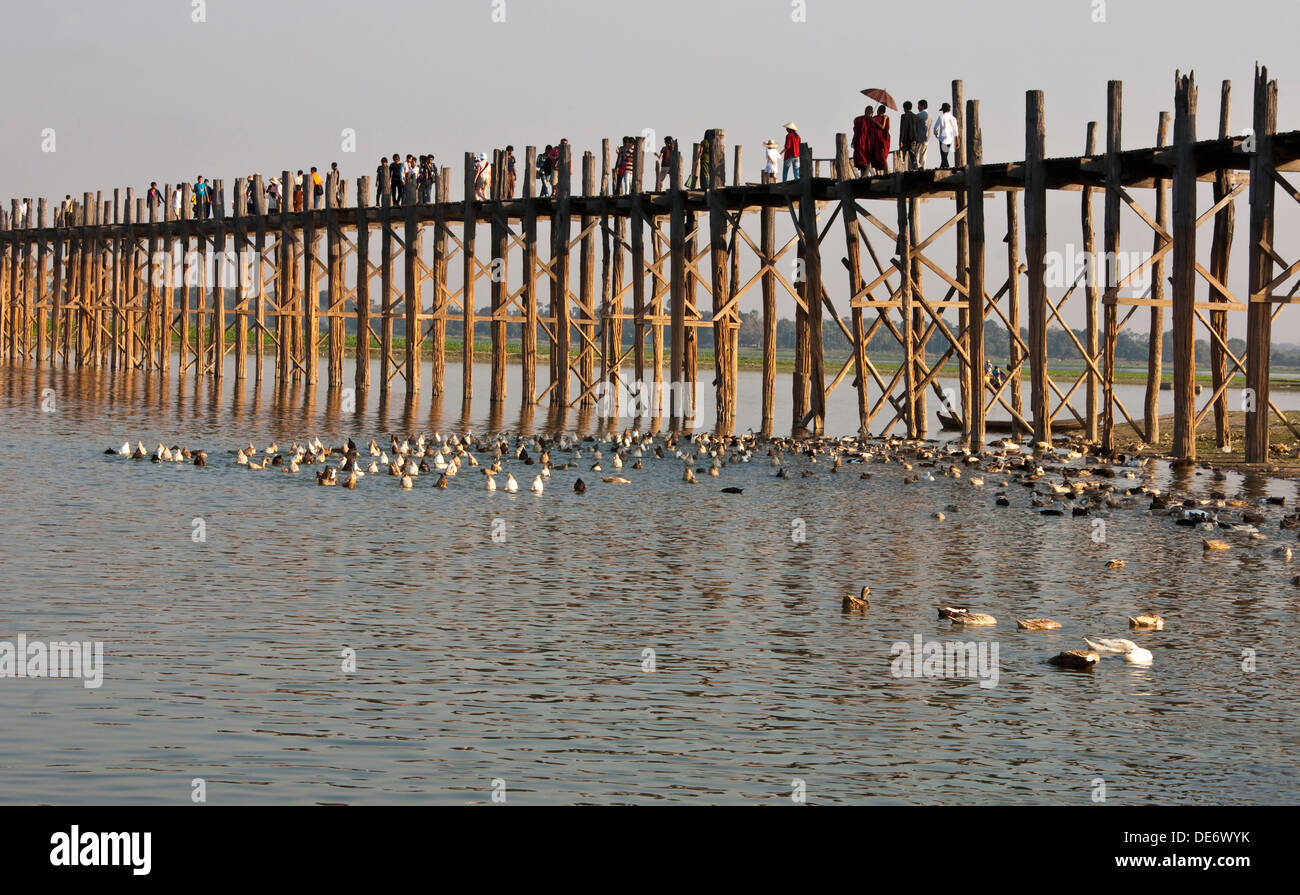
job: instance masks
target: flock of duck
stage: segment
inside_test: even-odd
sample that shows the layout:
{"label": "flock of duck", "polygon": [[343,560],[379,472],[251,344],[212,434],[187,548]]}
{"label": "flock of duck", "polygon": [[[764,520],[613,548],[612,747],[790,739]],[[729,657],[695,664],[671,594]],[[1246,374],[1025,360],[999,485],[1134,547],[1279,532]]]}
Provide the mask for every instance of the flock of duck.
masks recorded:
{"label": "flock of duck", "polygon": [[[464,480],[464,470],[477,470],[481,489],[514,493],[524,488],[541,497],[554,470],[589,471],[593,484],[626,485],[650,462],[680,463],[682,483],[699,484],[701,476],[720,478],[726,470],[764,453],[775,477],[783,479],[845,473],[849,466],[859,466],[861,480],[898,473],[904,486],[958,480],[980,493],[990,484],[995,506],[1012,507],[1013,487],[1025,488],[1029,507],[1044,516],[1108,516],[1119,510],[1146,510],[1149,515],[1171,517],[1175,524],[1207,533],[1217,532],[1248,544],[1268,539],[1259,529],[1276,511],[1279,531],[1300,529],[1300,513],[1285,514],[1283,497],[1267,497],[1253,501],[1231,498],[1222,490],[1225,473],[1207,466],[1217,487],[1208,498],[1178,497],[1153,486],[1150,477],[1156,458],[1131,452],[1102,456],[1084,441],[1073,441],[1060,445],[1002,440],[974,453],[957,445],[897,438],[806,438],[672,433],[660,434],[628,430],[609,436],[477,435],[473,434],[388,436],[384,446],[372,438],[364,447],[349,439],[344,445],[328,446],[315,436],[284,448],[274,441],[260,450],[252,443],[228,452],[236,466],[252,471],[279,470],[292,475],[314,466],[318,485],[355,488],[364,477],[387,476],[409,491],[423,474],[442,490]],[[1105,656],[1120,656],[1130,664],[1150,665],[1152,652],[1124,638],[1085,639],[1086,649],[1067,650],[1048,661],[1069,669],[1091,669]],[[103,453],[153,463],[191,463],[202,468],[215,459],[206,451],[176,444],[147,451],[139,441]],[[964,607],[942,606],[938,616],[957,625],[996,626],[995,617]],[[1128,626],[1139,631],[1163,631],[1166,619],[1155,613],[1131,615]],[[1062,627],[1051,618],[1016,619],[1019,630],[1044,631]],[[870,606],[866,586],[859,595],[842,597],[844,612],[866,612]],[[1231,541],[1201,536],[1205,553],[1233,549]],[[584,494],[589,486],[581,475],[571,484],[574,493]],[[1283,545],[1272,552],[1288,563],[1292,558],[1292,548]],[[731,484],[719,490],[740,495],[745,489]],[[1111,559],[1106,568],[1122,569],[1125,560]],[[936,511],[934,518],[942,522],[947,515]]]}

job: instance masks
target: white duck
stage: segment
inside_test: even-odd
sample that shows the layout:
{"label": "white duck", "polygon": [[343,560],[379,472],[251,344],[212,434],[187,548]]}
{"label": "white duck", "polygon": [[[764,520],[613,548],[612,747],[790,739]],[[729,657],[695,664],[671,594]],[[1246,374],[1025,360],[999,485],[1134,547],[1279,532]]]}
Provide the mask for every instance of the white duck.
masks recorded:
{"label": "white duck", "polygon": [[1150,665],[1153,661],[1152,653],[1129,640],[1121,638],[1103,638],[1096,641],[1084,638],[1089,647],[1100,656],[1115,655],[1122,655],[1127,663],[1141,665]]}

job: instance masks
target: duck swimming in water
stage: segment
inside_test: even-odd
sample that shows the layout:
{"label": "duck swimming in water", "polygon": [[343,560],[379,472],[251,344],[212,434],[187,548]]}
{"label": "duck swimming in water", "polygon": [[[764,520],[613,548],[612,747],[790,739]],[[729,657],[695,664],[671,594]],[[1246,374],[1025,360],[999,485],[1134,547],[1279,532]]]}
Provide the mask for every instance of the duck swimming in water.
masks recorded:
{"label": "duck swimming in water", "polygon": [[580,478],[574,482],[573,490],[575,493],[582,494],[586,492],[586,486],[583,480]]}
{"label": "duck swimming in water", "polygon": [[984,613],[972,612],[965,608],[942,607],[938,608],[938,617],[948,619],[955,624],[978,626],[989,626],[996,625],[996,618],[989,614]]}
{"label": "duck swimming in water", "polygon": [[1099,655],[1095,652],[1080,650],[1071,650],[1062,652],[1048,660],[1050,664],[1060,667],[1078,670],[1088,670],[1093,668],[1099,660]]}
{"label": "duck swimming in water", "polygon": [[863,586],[859,596],[854,596],[850,594],[845,595],[842,599],[842,611],[846,612],[861,611],[866,610],[870,605],[868,597],[870,592],[869,586]]}
{"label": "duck swimming in water", "polygon": [[1104,638],[1094,641],[1084,638],[1090,649],[1100,656],[1111,655],[1121,655],[1129,664],[1150,665],[1153,661],[1153,657],[1150,651],[1140,647],[1131,640],[1119,638]]}
{"label": "duck swimming in water", "polygon": [[1052,630],[1061,628],[1063,626],[1058,622],[1048,618],[1032,618],[1030,619],[1016,619],[1017,627],[1022,630]]}
{"label": "duck swimming in water", "polygon": [[1129,616],[1128,620],[1130,628],[1141,630],[1164,630],[1166,619],[1158,615],[1140,615],[1135,617]]}

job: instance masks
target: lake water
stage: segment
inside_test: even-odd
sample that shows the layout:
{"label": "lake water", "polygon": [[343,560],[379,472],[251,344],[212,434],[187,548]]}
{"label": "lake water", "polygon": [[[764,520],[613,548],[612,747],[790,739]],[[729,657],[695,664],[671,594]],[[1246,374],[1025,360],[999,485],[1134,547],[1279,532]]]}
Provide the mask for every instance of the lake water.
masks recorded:
{"label": "lake water", "polygon": [[[1295,483],[1155,469],[1150,480],[1183,493],[1287,497],[1285,509],[1270,508],[1262,543],[1227,534],[1235,549],[1203,555],[1197,532],[1139,511],[1115,511],[1099,544],[1092,518],[1044,518],[1028,507],[1028,490],[1012,485],[1013,508],[994,507],[995,475],[981,491],[964,479],[903,486],[898,465],[846,466],[842,474],[778,480],[762,455],[691,487],[680,482],[680,463],[647,461],[626,486],[606,485],[586,469],[555,472],[544,494],[488,492],[468,469],[442,492],[424,475],[405,493],[387,476],[366,477],[355,491],[316,487],[311,473],[246,472],[224,452],[240,444],[318,435],[327,442],[417,428],[545,428],[545,408],[530,421],[513,405],[495,422],[485,399],[462,415],[454,364],[443,409],[383,407],[373,398],[345,414],[322,387],[313,400],[247,384],[242,391],[99,372],[0,368],[0,593],[0,639],[103,641],[104,681],[96,690],[69,679],[0,678],[0,802],[189,803],[194,778],[202,778],[209,803],[490,803],[495,787],[511,803],[786,803],[801,780],[809,803],[1090,803],[1101,778],[1109,804],[1300,802],[1300,671],[1290,655],[1300,590],[1289,582],[1300,569],[1270,552],[1295,537],[1276,523],[1298,498]],[[968,679],[893,676],[891,646],[922,640],[998,646],[996,687]],[[1131,637],[1156,655],[1145,669],[1110,657],[1091,673],[1060,672],[1044,660],[1087,636]],[[213,453],[212,465],[152,464],[101,454],[126,440],[200,445]],[[962,630],[934,618],[940,604],[968,605],[998,616],[996,628]],[[828,432],[850,433],[857,423],[847,384],[830,399]],[[757,374],[742,374],[740,430],[756,425]],[[867,584],[873,589],[867,615],[842,615],[840,597]],[[1129,632],[1125,617],[1143,611],[1167,616],[1166,632]],[[1055,616],[1065,627],[1050,633],[1017,632],[1013,617]],[[778,420],[788,425],[789,376],[779,376]],[[343,672],[343,650],[355,650],[356,673]],[[537,468],[514,465],[525,489]],[[579,474],[592,486],[582,497],[571,491]],[[564,428],[591,426],[571,413]]]}

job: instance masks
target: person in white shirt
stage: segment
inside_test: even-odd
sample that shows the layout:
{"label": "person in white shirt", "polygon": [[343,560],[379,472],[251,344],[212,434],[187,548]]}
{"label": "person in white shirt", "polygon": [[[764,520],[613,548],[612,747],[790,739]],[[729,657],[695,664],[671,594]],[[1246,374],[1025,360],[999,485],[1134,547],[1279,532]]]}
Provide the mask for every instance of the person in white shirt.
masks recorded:
{"label": "person in white shirt", "polygon": [[949,156],[952,152],[958,133],[958,125],[955,117],[951,112],[951,106],[945,102],[941,107],[940,113],[934,125],[933,132],[938,140],[941,154],[941,168],[949,168]]}
{"label": "person in white shirt", "polygon": [[918,110],[917,114],[918,122],[918,142],[916,156],[918,169],[924,169],[926,161],[930,131],[930,117],[928,111],[928,101],[923,99],[918,101]]}
{"label": "person in white shirt", "polygon": [[782,154],[777,141],[770,139],[763,144],[766,148],[765,164],[762,170],[762,184],[775,183],[782,164]]}

